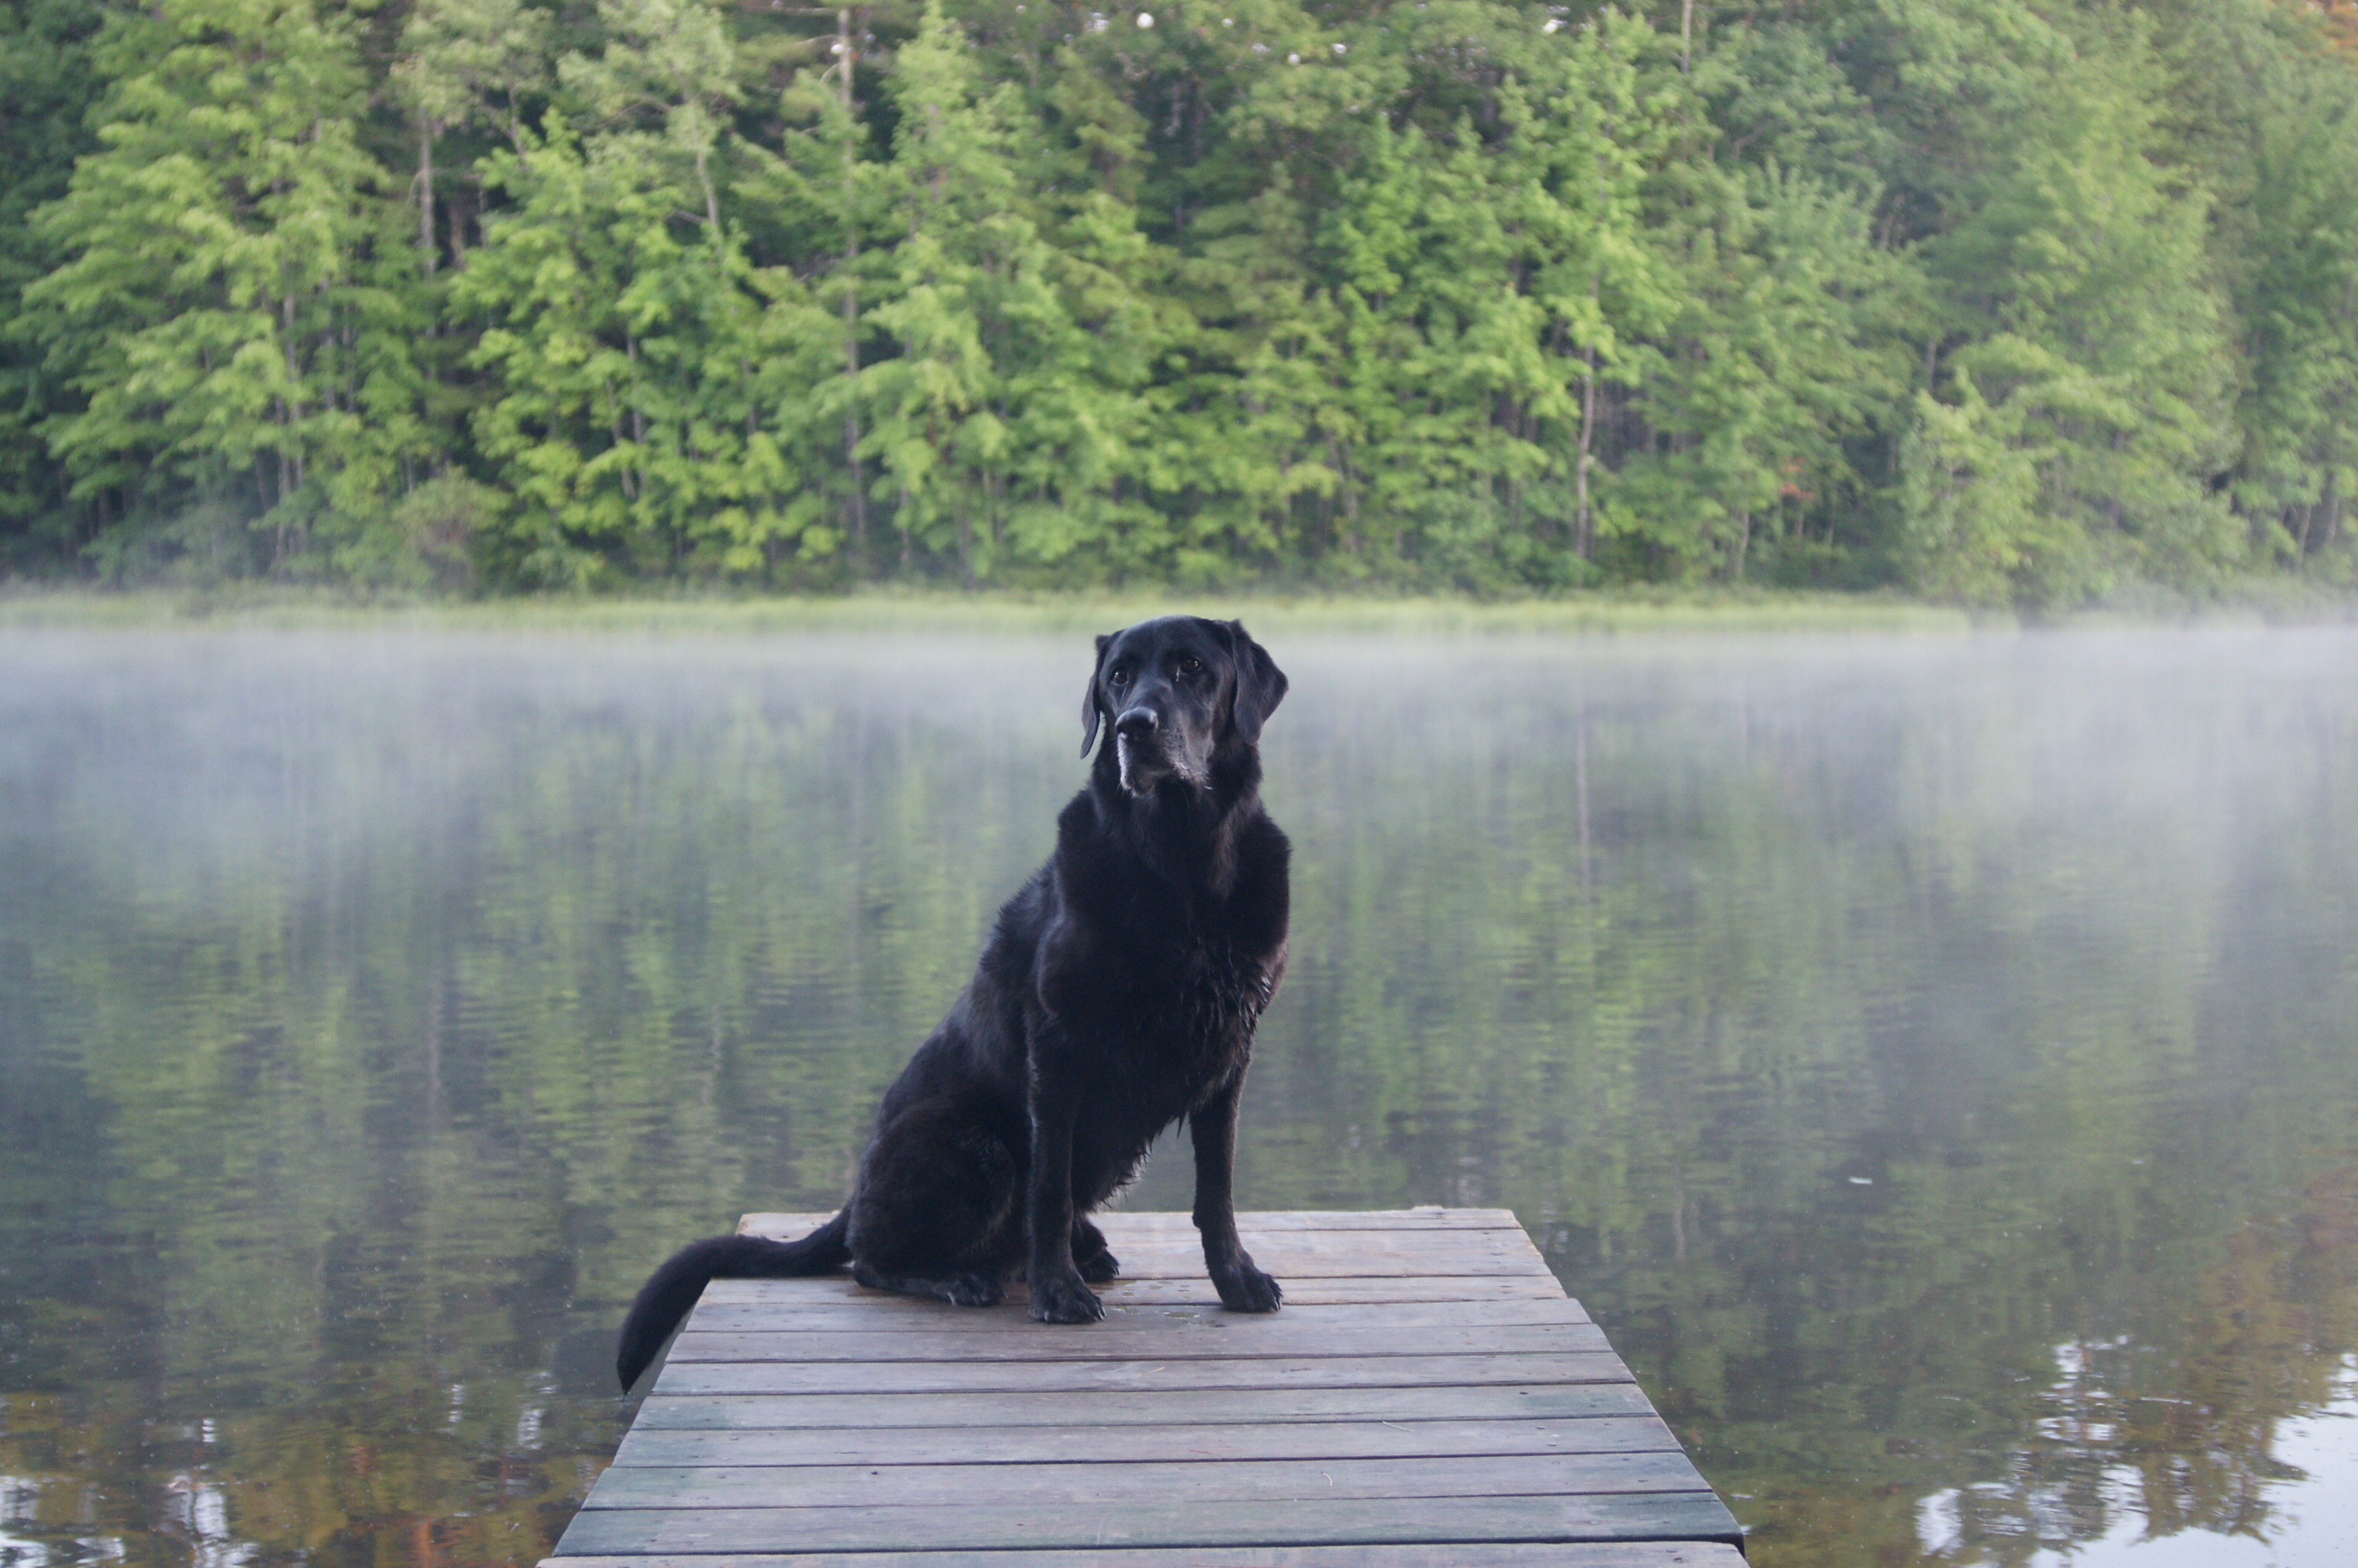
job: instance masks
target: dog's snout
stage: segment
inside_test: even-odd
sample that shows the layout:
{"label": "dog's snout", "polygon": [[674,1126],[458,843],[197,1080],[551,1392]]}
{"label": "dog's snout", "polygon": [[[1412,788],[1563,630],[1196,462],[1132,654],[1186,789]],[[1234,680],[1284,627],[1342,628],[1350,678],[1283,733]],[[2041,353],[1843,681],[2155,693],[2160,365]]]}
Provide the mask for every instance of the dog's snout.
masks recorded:
{"label": "dog's snout", "polygon": [[1154,709],[1142,706],[1131,708],[1120,715],[1114,725],[1117,735],[1136,740],[1152,736],[1159,730],[1159,716]]}

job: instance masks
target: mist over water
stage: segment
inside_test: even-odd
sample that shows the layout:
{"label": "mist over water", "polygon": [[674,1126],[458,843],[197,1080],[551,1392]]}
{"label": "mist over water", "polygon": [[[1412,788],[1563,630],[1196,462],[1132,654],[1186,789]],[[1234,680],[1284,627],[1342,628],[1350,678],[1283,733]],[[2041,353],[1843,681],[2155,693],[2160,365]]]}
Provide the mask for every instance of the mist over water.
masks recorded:
{"label": "mist over water", "polygon": [[[1506,1205],[1602,1323],[1773,1564],[2341,1564],[2358,1551],[2358,633],[2260,632],[1913,638],[1266,641],[1294,682],[1265,740],[1270,809],[1295,839],[1294,954],[1248,1091],[1238,1191],[1244,1207]],[[1049,850],[1055,810],[1076,784],[1086,640],[874,638],[646,641],[399,634],[0,633],[0,1565],[531,1563],[547,1551],[622,1429],[610,1359],[621,1304],[664,1253],[754,1208],[825,1208],[839,1198],[876,1095],[964,980],[993,910]],[[1130,1205],[1185,1206],[1184,1141],[1161,1151]]]}

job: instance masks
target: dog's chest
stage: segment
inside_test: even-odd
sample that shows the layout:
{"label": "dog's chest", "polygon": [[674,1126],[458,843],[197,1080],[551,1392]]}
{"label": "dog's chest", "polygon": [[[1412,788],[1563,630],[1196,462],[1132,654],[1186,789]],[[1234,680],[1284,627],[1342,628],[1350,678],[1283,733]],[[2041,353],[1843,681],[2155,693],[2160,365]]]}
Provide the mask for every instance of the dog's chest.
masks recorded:
{"label": "dog's chest", "polygon": [[1248,1038],[1269,998],[1262,966],[1243,957],[1231,946],[1221,945],[1198,948],[1181,965],[1173,1013],[1183,1032],[1209,1044]]}
{"label": "dog's chest", "polygon": [[1123,1053],[1136,1095],[1164,1115],[1179,1114],[1231,1076],[1249,1051],[1255,1024],[1269,998],[1261,964],[1223,944],[1166,953],[1137,978],[1141,1006],[1135,1014],[1137,1035],[1133,1051]]}

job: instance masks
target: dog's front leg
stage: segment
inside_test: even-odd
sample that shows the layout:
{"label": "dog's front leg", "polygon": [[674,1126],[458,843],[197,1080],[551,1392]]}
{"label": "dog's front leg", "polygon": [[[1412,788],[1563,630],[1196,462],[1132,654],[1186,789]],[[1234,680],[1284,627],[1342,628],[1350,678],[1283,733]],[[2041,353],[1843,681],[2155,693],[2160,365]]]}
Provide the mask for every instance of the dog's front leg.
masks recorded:
{"label": "dog's front leg", "polygon": [[1233,1207],[1232,1177],[1236,1127],[1244,1072],[1240,1069],[1226,1086],[1196,1108],[1189,1116],[1195,1161],[1196,1188],[1192,1219],[1200,1232],[1209,1275],[1225,1306],[1233,1312],[1265,1313],[1279,1310],[1282,1292],[1275,1280],[1257,1268],[1238,1238]]}
{"label": "dog's front leg", "polygon": [[1032,1156],[1028,1214],[1030,1229],[1029,1309],[1032,1319],[1045,1323],[1076,1324],[1100,1321],[1105,1314],[1100,1301],[1081,1279],[1073,1256],[1072,1141],[1078,1098],[1070,1074],[1054,1058],[1055,1039],[1035,1038],[1030,1087]]}

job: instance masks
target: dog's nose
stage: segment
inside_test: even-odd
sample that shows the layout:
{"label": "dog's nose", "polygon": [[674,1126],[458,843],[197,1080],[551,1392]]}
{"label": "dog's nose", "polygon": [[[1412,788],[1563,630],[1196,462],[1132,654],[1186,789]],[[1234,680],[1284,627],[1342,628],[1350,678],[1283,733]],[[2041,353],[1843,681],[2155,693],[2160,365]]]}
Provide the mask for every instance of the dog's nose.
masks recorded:
{"label": "dog's nose", "polygon": [[1120,716],[1114,726],[1117,736],[1140,740],[1153,735],[1159,727],[1159,716],[1153,709],[1142,706],[1131,708]]}

